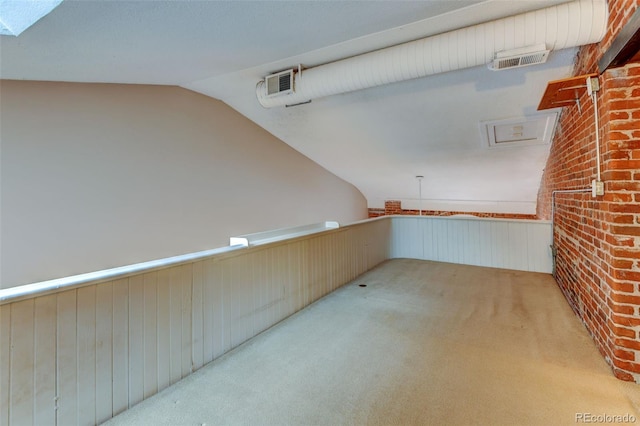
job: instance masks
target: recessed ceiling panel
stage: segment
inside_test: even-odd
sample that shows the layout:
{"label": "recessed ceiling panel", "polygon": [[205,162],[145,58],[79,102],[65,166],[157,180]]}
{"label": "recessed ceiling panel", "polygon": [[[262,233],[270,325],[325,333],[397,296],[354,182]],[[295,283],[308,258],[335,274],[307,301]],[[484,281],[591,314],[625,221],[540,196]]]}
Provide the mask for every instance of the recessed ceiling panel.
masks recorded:
{"label": "recessed ceiling panel", "polygon": [[500,120],[480,121],[480,129],[483,147],[507,147],[537,145],[542,145],[550,143],[558,116],[557,112],[523,117],[519,117]]}

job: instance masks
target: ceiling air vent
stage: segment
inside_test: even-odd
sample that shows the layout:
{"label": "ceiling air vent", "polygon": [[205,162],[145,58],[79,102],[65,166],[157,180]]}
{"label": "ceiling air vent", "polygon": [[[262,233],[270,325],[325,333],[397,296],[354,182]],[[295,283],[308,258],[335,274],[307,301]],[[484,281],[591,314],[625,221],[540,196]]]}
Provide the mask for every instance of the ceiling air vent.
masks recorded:
{"label": "ceiling air vent", "polygon": [[493,61],[487,66],[492,70],[503,70],[544,63],[547,61],[549,52],[544,44],[542,44],[523,48],[497,52]]}
{"label": "ceiling air vent", "polygon": [[294,82],[294,70],[292,69],[287,70],[272,74],[265,77],[265,82],[267,93],[267,97],[288,94],[294,92],[293,88]]}
{"label": "ceiling air vent", "polygon": [[536,145],[545,145],[550,143],[557,122],[558,112],[551,112],[549,113],[532,115],[507,119],[482,121],[479,123],[483,147],[487,148],[508,147],[518,147]]}

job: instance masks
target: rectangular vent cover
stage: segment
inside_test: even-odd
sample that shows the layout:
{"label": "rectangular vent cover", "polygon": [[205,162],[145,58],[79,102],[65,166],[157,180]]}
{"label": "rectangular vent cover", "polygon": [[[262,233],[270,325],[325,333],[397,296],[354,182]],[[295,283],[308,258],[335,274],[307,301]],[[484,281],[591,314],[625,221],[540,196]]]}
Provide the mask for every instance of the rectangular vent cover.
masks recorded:
{"label": "rectangular vent cover", "polygon": [[498,52],[495,56],[494,60],[489,64],[489,69],[494,70],[503,70],[544,63],[546,62],[550,51],[545,48],[545,45],[537,45],[520,49],[516,49],[509,51]]}
{"label": "rectangular vent cover", "polygon": [[536,145],[546,145],[550,143],[556,124],[558,115],[557,111],[549,113],[539,114],[500,120],[479,121],[482,143],[483,148],[509,147],[518,147]]}
{"label": "rectangular vent cover", "polygon": [[285,71],[279,72],[265,77],[265,81],[267,90],[267,96],[269,97],[279,95],[289,94],[294,92],[293,88],[294,82],[294,69],[290,69]]}

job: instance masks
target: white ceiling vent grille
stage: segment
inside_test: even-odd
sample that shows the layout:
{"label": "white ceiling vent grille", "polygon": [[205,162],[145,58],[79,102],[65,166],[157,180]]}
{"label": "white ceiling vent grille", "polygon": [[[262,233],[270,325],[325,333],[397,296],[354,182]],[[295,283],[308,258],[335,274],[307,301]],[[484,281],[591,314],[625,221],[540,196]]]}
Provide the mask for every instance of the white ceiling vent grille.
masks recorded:
{"label": "white ceiling vent grille", "polygon": [[483,147],[487,148],[524,146],[549,144],[553,135],[557,120],[558,114],[556,111],[551,113],[543,114],[499,120],[481,121],[480,126]]}
{"label": "white ceiling vent grille", "polygon": [[503,70],[544,63],[546,62],[550,51],[546,49],[545,45],[543,44],[513,50],[497,52],[493,61],[489,65],[489,69],[494,70]]}
{"label": "white ceiling vent grille", "polygon": [[265,81],[267,89],[267,97],[288,94],[294,92],[294,69],[290,69],[284,71],[272,74],[265,77]]}

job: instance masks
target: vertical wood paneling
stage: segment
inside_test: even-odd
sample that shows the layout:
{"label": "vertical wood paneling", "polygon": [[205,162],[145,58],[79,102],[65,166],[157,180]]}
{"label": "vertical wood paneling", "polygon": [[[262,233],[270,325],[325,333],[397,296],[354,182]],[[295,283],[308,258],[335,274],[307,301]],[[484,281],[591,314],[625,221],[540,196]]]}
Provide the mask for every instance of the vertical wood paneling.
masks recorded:
{"label": "vertical wood paneling", "polygon": [[129,342],[128,337],[129,333],[129,280],[125,278],[112,283],[112,310],[113,314],[112,327],[112,358],[113,372],[112,379],[113,383],[112,404],[113,415],[116,415],[128,408],[129,404]]}
{"label": "vertical wood paneling", "polygon": [[479,222],[480,228],[480,241],[481,241],[479,250],[481,256],[480,265],[485,266],[493,266],[493,261],[492,252],[490,244],[491,238],[491,223],[487,221]]}
{"label": "vertical wood paneling", "polygon": [[188,264],[180,267],[180,284],[182,292],[181,307],[182,325],[181,336],[182,340],[181,351],[181,377],[185,377],[193,371],[191,354],[192,354],[192,305],[192,286],[193,280],[192,265]]}
{"label": "vertical wood paneling", "polygon": [[257,334],[267,328],[269,323],[267,319],[268,311],[269,308],[266,296],[267,292],[266,290],[267,286],[268,278],[266,274],[269,250],[262,250],[258,253],[258,257],[252,269],[252,280],[254,287],[254,304],[257,310],[255,317],[254,324]]}
{"label": "vertical wood paneling", "polygon": [[170,329],[169,333],[170,339],[170,383],[172,384],[178,381],[182,376],[182,267],[174,267],[169,270],[170,286],[169,290],[170,296],[170,310],[169,314],[170,320]]}
{"label": "vertical wood paneling", "polygon": [[479,221],[467,221],[467,234],[466,245],[464,249],[463,264],[471,264],[480,265],[481,259],[480,251],[481,251],[480,247],[481,239],[480,241],[479,225]]}
{"label": "vertical wood paneling", "polygon": [[10,382],[10,424],[33,424],[34,390],[33,386],[34,376],[34,306],[34,298],[24,301],[13,303],[11,307],[11,355],[12,364]]}
{"label": "vertical wood paneling", "polygon": [[171,353],[170,336],[171,331],[170,308],[171,295],[170,294],[170,269],[161,269],[157,275],[157,325],[158,329],[157,338],[157,373],[158,381],[157,386],[159,391],[170,385],[171,381],[171,372],[170,357]]}
{"label": "vertical wood paneling", "polygon": [[223,325],[224,323],[222,340],[223,346],[223,353],[231,349],[232,299],[233,286],[232,267],[230,259],[225,259],[221,264],[222,272],[223,294]]}
{"label": "vertical wood paneling", "polygon": [[544,272],[551,271],[552,267],[552,258],[550,252],[551,239],[550,230],[550,226],[545,226],[545,224],[530,224],[527,228],[528,252],[529,270],[537,272]]}
{"label": "vertical wood paneling", "polygon": [[203,309],[203,363],[205,364],[213,360],[214,355],[213,324],[214,313],[212,308],[214,304],[213,295],[214,284],[211,270],[212,260],[206,260],[202,262],[203,289],[202,287]]}
{"label": "vertical wood paneling", "polygon": [[[53,295],[0,305],[0,424],[93,424],[102,422],[153,394],[347,282],[387,258],[392,221],[381,221],[260,249],[224,258],[212,258],[67,291]],[[415,223],[404,226],[407,236],[417,228]]]}
{"label": "vertical wood paneling", "polygon": [[81,288],[77,290],[77,332],[78,374],[77,378],[78,382],[78,423],[85,425],[96,424],[96,418],[96,300],[96,286],[90,286]]}
{"label": "vertical wood paneling", "polygon": [[143,276],[144,282],[143,286],[144,298],[143,328],[144,356],[144,377],[143,394],[145,399],[158,392],[158,357],[157,338],[158,334],[157,323],[157,272],[151,272]]}
{"label": "vertical wood paneling", "polygon": [[0,426],[9,426],[10,408],[10,372],[12,369],[10,354],[11,341],[10,337],[11,329],[11,304],[0,305]]}
{"label": "vertical wood paneling", "polygon": [[253,330],[253,320],[255,311],[254,304],[254,300],[250,281],[251,277],[251,272],[254,267],[256,256],[256,251],[243,258],[237,257],[238,260],[242,259],[243,261],[237,264],[238,269],[239,299],[238,321],[239,329],[238,344],[242,343],[252,336]]}
{"label": "vertical wood paneling", "polygon": [[292,305],[294,311],[299,311],[302,307],[301,283],[300,266],[300,253],[295,244],[288,244],[287,247],[289,266],[288,270],[290,283]]}
{"label": "vertical wood paneling", "polygon": [[210,301],[209,307],[212,313],[212,355],[214,359],[218,357],[224,353],[224,301],[224,285],[222,279],[222,271],[220,263],[214,259],[209,262],[207,274],[209,278],[210,285],[209,292],[211,303]]}
{"label": "vertical wood paneling", "polygon": [[[551,258],[547,249],[550,242],[550,224],[545,222],[537,223],[529,221],[481,220],[452,219],[427,217],[417,218],[393,217],[392,222],[392,239],[390,256],[394,258],[404,257],[503,268],[541,272],[551,272]],[[420,227],[417,232],[411,229],[413,223]],[[422,252],[417,251],[416,246],[421,246]]]}
{"label": "vertical wood paneling", "polygon": [[506,266],[511,269],[524,270],[528,269],[529,246],[527,238],[527,226],[522,226],[522,224],[511,222],[507,222],[508,236],[509,264]]}
{"label": "vertical wood paneling", "polygon": [[56,381],[55,374],[56,342],[56,318],[57,312],[55,295],[42,296],[35,299],[35,362],[34,366],[35,372],[34,383],[35,391],[34,424],[55,424],[55,385]]}
{"label": "vertical wood paneling", "polygon": [[78,423],[77,391],[78,387],[77,378],[77,350],[76,346],[77,334],[77,314],[76,307],[77,293],[75,289],[57,294],[57,355],[56,364],[58,407],[57,412],[57,425],[72,425]]}
{"label": "vertical wood paneling", "polygon": [[144,397],[144,301],[144,275],[137,275],[129,278],[129,333],[128,337],[129,355],[129,405],[130,407],[142,401]]}
{"label": "vertical wood paneling", "polygon": [[448,257],[447,257],[449,245],[449,238],[448,234],[447,221],[442,219],[434,219],[434,236],[436,244],[436,260],[441,261],[448,261]]}
{"label": "vertical wood paneling", "polygon": [[200,368],[203,364],[204,354],[203,339],[204,341],[203,328],[203,283],[204,277],[203,266],[203,262],[199,261],[192,264],[193,279],[192,284],[192,343],[192,364],[194,370]]}
{"label": "vertical wood paneling", "polygon": [[491,232],[489,241],[491,249],[491,266],[499,268],[504,268],[506,265],[506,257],[508,254],[505,250],[504,242],[506,238],[505,232],[502,226],[500,226],[500,223],[495,222],[491,222]]}
{"label": "vertical wood paneling", "polygon": [[101,423],[112,417],[113,413],[113,300],[113,283],[104,283],[96,287],[96,402],[96,422]]}
{"label": "vertical wood paneling", "polygon": [[275,312],[276,308],[271,300],[273,276],[272,271],[272,260],[273,254],[271,250],[264,250],[262,253],[262,260],[258,268],[260,277],[257,282],[259,286],[258,289],[260,304],[262,306],[261,323],[263,327],[266,327],[274,321],[276,316]]}

